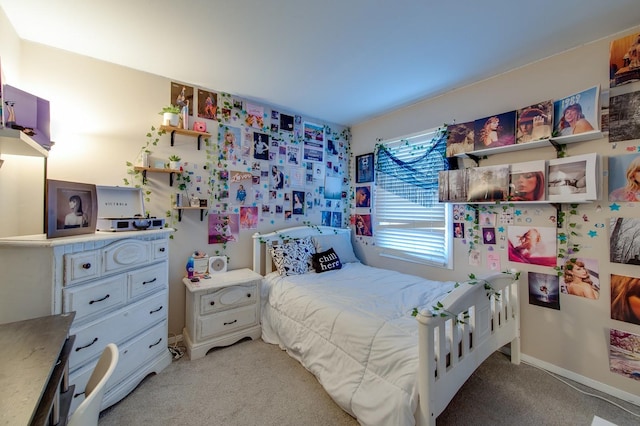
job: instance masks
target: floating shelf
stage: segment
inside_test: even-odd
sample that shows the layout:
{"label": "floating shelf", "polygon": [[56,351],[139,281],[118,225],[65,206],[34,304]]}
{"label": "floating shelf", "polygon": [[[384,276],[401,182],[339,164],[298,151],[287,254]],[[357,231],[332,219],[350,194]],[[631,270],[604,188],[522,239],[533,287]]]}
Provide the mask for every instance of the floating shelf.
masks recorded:
{"label": "floating shelf", "polygon": [[170,173],[170,186],[173,186],[173,177],[175,173],[181,173],[181,171],[177,169],[157,168],[138,166],[134,166],[134,170],[142,172],[143,178],[143,183],[146,183],[147,177],[147,172],[160,173]]}
{"label": "floating shelf", "polygon": [[48,158],[49,151],[25,133],[19,130],[6,128],[2,128],[0,131],[0,154],[4,154]]}
{"label": "floating shelf", "polygon": [[174,146],[174,138],[175,134],[179,134],[193,137],[197,137],[197,149],[200,150],[201,144],[201,138],[204,137],[206,138],[211,137],[211,134],[206,132],[200,132],[171,126],[161,125],[160,129],[171,133],[171,146]]}
{"label": "floating shelf", "polygon": [[473,159],[477,164],[482,157],[522,150],[542,147],[552,145],[558,151],[560,145],[564,145],[572,143],[581,142],[599,139],[603,137],[603,133],[599,130],[596,130],[573,135],[554,137],[547,139],[519,144],[490,148],[465,153],[455,154],[456,157]]}
{"label": "floating shelf", "polygon": [[174,206],[173,209],[178,211],[178,218],[180,222],[182,218],[182,211],[185,210],[200,210],[200,220],[203,221],[204,215],[204,211],[208,210],[208,207],[192,207],[188,206],[184,207],[178,207]]}

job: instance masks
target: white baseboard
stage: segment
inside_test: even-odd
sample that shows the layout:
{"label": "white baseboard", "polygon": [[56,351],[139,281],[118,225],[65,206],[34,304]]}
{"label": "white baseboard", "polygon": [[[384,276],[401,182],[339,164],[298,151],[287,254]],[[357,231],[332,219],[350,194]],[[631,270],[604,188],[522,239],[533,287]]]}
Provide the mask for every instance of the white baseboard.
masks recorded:
{"label": "white baseboard", "polygon": [[632,394],[594,380],[564,369],[552,364],[548,363],[527,355],[521,353],[521,360],[533,366],[541,368],[555,374],[587,386],[604,393],[633,404],[640,406],[640,396]]}
{"label": "white baseboard", "polygon": [[179,335],[173,335],[168,338],[168,344],[171,345],[175,345],[175,344],[180,342],[183,341],[183,335],[181,334]]}

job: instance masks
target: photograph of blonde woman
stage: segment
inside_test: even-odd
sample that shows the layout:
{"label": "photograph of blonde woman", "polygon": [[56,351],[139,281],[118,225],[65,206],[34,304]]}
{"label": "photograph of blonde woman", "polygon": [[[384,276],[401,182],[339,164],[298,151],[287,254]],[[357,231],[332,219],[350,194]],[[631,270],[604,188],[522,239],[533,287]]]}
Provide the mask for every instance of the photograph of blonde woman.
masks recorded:
{"label": "photograph of blonde woman", "polygon": [[589,299],[598,299],[600,290],[597,266],[597,260],[591,259],[574,258],[572,259],[567,259],[563,268],[563,274],[561,288],[562,293],[579,296]]}
{"label": "photograph of blonde woman", "polygon": [[516,143],[518,144],[541,140],[550,138],[552,134],[553,114],[553,101],[546,102],[524,108],[517,111],[518,121],[518,125],[516,133]]}
{"label": "photograph of blonde woman", "polygon": [[640,278],[611,274],[611,318],[617,320],[640,325]]}
{"label": "photograph of blonde woman", "polygon": [[611,156],[608,161],[609,167],[609,201],[618,201],[635,202],[640,201],[640,154],[629,154],[631,155]]}
{"label": "photograph of blonde woman", "polygon": [[568,136],[587,132],[595,130],[598,123],[599,111],[599,85],[556,101],[554,103],[554,136]]}
{"label": "photograph of blonde woman", "polygon": [[513,111],[505,113],[499,114],[484,118],[475,120],[474,125],[474,151],[490,148],[506,146],[515,144],[515,139],[516,111]]}

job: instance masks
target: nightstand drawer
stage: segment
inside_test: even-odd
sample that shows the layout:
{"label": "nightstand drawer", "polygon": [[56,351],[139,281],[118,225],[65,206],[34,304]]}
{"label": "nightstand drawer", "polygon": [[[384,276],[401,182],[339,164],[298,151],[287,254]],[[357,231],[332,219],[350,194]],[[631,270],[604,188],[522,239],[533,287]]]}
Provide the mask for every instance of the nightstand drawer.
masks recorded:
{"label": "nightstand drawer", "polygon": [[218,290],[208,294],[203,294],[200,298],[200,315],[206,315],[212,313],[226,310],[255,303],[257,299],[256,296],[257,289],[256,285],[237,285]]}
{"label": "nightstand drawer", "polygon": [[255,305],[251,305],[245,307],[231,310],[200,318],[198,322],[197,339],[199,340],[229,332],[234,330],[253,325],[257,323],[257,310]]}

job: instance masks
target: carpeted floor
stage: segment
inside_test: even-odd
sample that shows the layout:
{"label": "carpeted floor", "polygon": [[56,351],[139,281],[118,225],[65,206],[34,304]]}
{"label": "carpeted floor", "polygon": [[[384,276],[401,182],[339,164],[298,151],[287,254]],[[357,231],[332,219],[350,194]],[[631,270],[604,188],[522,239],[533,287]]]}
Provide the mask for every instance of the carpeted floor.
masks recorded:
{"label": "carpeted floor", "polygon": [[[215,349],[199,360],[190,361],[186,356],[174,362],[160,374],[148,377],[128,396],[117,404],[103,411],[98,426],[123,425],[269,425],[358,425],[357,421],[338,407],[324,391],[314,376],[276,346],[257,340],[240,342],[228,347]],[[524,364],[517,366],[511,364],[505,355],[496,352],[474,373],[437,420],[438,426],[455,425],[591,425],[595,415],[620,426],[640,424],[640,419],[600,399],[582,394],[535,367]],[[581,385],[573,384],[581,389],[601,395],[636,413],[640,413],[640,407],[613,398]]]}

